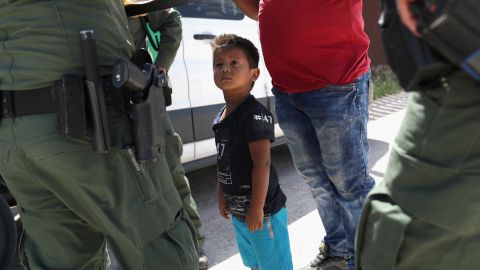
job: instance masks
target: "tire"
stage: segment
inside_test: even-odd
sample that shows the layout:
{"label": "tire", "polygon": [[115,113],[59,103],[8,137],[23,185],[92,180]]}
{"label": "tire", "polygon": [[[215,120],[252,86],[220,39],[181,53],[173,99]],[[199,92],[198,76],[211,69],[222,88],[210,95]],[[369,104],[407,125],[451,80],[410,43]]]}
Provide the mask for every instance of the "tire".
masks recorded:
{"label": "tire", "polygon": [[16,242],[16,236],[17,238],[15,222],[9,206],[3,196],[0,195],[0,270],[7,270],[10,268],[13,258],[15,254]]}

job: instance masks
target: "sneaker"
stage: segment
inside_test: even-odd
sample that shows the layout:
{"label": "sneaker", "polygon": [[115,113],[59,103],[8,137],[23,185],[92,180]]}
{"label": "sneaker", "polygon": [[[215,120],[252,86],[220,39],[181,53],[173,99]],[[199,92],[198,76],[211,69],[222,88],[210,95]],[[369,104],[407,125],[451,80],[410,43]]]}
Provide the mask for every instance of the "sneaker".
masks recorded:
{"label": "sneaker", "polygon": [[326,259],[315,267],[312,269],[321,270],[347,270],[348,268],[347,261],[345,258],[341,257],[327,257]]}
{"label": "sneaker", "polygon": [[198,254],[199,260],[199,270],[204,270],[208,269],[208,258],[205,253],[203,249],[204,248],[199,248]]}
{"label": "sneaker", "polygon": [[311,269],[322,270],[347,270],[348,268],[346,259],[344,257],[336,256],[332,256],[328,255],[328,247],[329,246],[324,243],[322,243],[319,248],[319,252],[315,258],[310,264]]}
{"label": "sneaker", "polygon": [[328,246],[324,243],[322,242],[319,248],[319,252],[313,261],[310,262],[310,267],[313,268],[317,267],[317,266],[328,258]]}

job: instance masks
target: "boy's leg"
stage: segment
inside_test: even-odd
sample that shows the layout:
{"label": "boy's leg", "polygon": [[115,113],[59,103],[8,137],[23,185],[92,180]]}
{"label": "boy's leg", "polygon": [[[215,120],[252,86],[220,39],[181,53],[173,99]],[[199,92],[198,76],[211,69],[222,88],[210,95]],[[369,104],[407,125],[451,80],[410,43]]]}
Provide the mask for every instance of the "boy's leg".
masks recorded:
{"label": "boy's leg", "polygon": [[288,230],[288,220],[286,208],[282,208],[280,211],[264,220],[264,226],[262,230],[259,230],[252,233],[249,232],[250,241],[255,253],[259,267],[259,269],[266,270],[292,270],[293,267]]}
{"label": "boy's leg", "polygon": [[251,243],[249,230],[245,223],[232,216],[231,218],[232,222],[232,226],[234,231],[237,245],[244,266],[248,267],[252,269],[259,269],[259,267],[254,249]]}
{"label": "boy's leg", "polygon": [[252,269],[273,270],[292,270],[293,268],[288,231],[288,221],[286,208],[282,208],[279,212],[269,218],[264,219],[264,226],[262,230],[258,230],[252,233],[248,228],[244,222],[240,221],[232,216],[232,223],[239,251],[244,265]]}

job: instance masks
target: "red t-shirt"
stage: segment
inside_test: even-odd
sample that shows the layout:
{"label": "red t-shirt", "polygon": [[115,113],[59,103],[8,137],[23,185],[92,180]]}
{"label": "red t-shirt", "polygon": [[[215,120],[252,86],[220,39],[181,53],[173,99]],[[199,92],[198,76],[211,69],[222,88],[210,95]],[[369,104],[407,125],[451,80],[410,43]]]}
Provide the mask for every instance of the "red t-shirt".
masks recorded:
{"label": "red t-shirt", "polygon": [[331,84],[340,85],[350,83],[369,70],[370,60],[367,53],[369,44],[369,38],[363,30],[364,26],[362,14],[362,0],[301,0],[297,1],[285,0],[260,0],[259,13],[260,39],[267,68],[272,77],[272,84],[280,90],[291,93],[296,93],[317,90]]}

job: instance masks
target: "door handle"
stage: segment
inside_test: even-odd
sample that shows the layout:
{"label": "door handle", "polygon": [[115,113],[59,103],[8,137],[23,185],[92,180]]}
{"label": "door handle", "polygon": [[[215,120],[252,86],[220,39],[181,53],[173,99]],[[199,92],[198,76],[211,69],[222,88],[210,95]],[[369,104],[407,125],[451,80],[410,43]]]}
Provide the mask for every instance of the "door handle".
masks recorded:
{"label": "door handle", "polygon": [[193,35],[194,39],[199,40],[211,40],[215,38],[216,36],[217,35],[209,34],[195,34]]}

